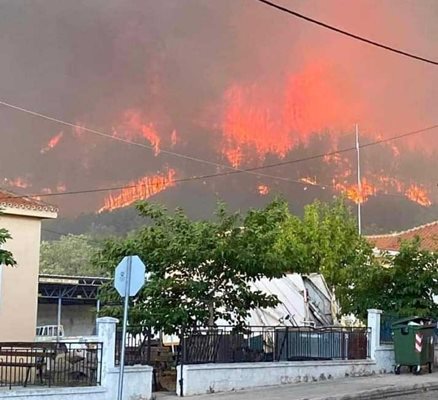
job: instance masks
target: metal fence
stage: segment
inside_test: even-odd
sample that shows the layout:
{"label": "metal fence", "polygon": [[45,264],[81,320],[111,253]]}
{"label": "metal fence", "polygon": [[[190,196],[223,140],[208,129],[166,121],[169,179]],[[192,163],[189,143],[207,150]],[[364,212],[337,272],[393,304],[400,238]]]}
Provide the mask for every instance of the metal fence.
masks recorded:
{"label": "metal fence", "polygon": [[[131,366],[134,365],[153,365],[159,346],[159,339],[155,338],[150,328],[143,326],[130,326],[127,332],[126,338],[125,365]],[[121,328],[116,331],[115,362],[116,365],[120,365],[121,352],[122,346],[122,330]]]}
{"label": "metal fence", "polygon": [[370,331],[366,328],[354,328],[332,327],[319,328],[299,327],[248,327],[242,330],[236,330],[231,327],[213,327],[215,328],[191,330],[182,335],[181,344],[180,363],[187,364],[216,363],[249,362],[288,361],[308,360],[365,359],[369,357],[369,349],[368,340]]}
{"label": "metal fence", "polygon": [[[413,317],[410,315],[406,315],[387,313],[381,313],[380,330],[380,344],[392,344],[394,340],[393,341],[392,328],[392,324],[397,321],[404,318]],[[438,327],[435,331],[435,336],[438,337]],[[432,315],[432,320],[436,321],[437,317]]]}
{"label": "metal fence", "polygon": [[5,342],[0,344],[0,387],[10,388],[20,386],[72,387],[81,386],[97,386],[101,384],[101,370],[102,344],[97,342],[91,343],[70,342],[30,343],[21,343]]}
{"label": "metal fence", "polygon": [[399,315],[387,313],[382,313],[381,315],[380,328],[380,343],[383,344],[392,344],[393,342],[392,329],[392,325],[393,323],[401,318]]}

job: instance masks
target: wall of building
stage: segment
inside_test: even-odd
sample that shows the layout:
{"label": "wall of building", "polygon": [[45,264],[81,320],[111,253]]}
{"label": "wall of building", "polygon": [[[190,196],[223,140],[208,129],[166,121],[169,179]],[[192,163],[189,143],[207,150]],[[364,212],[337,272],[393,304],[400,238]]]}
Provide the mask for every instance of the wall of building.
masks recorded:
{"label": "wall of building", "polygon": [[41,219],[15,215],[1,214],[0,219],[0,226],[8,230],[13,237],[3,247],[12,252],[17,262],[17,267],[0,266],[1,271],[0,286],[0,341],[34,341],[37,315],[37,299],[38,281],[40,238]]}
{"label": "wall of building", "polygon": [[[77,305],[69,305],[63,304],[61,308],[61,323],[64,328],[65,336],[76,336],[91,335],[95,333],[96,320],[95,319],[96,306],[87,304]],[[37,326],[46,325],[57,325],[58,308],[57,304],[48,304],[38,303]]]}
{"label": "wall of building", "polygon": [[[182,367],[183,387],[183,395],[188,396],[209,393],[230,391],[255,388],[263,386],[269,386],[304,382],[321,381],[331,379],[342,378],[350,376],[364,376],[374,374],[377,368],[375,361],[344,360],[346,361],[324,361],[276,362],[217,364],[187,365]],[[181,366],[177,370],[177,382],[181,379]],[[177,393],[181,396],[181,386],[177,384]]]}

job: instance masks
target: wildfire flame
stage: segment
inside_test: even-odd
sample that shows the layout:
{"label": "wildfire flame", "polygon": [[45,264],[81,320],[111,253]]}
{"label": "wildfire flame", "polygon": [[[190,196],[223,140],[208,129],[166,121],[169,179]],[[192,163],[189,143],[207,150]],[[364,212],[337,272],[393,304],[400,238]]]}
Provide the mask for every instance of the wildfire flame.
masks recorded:
{"label": "wildfire flame", "polygon": [[116,195],[111,194],[105,198],[103,207],[97,212],[111,211],[120,208],[128,206],[140,200],[145,200],[161,192],[170,187],[174,186],[175,182],[174,183],[175,170],[171,169],[165,175],[161,174],[143,177],[139,180],[135,181],[129,183],[127,188],[123,189]]}
{"label": "wildfire flame", "polygon": [[[327,65],[315,60],[296,73],[288,75],[280,82],[234,82],[225,90],[220,109],[214,106],[214,122],[202,119],[201,125],[221,131],[219,148],[215,150],[235,168],[245,164],[261,165],[268,156],[283,158],[290,155],[291,151],[303,148],[312,154],[310,146],[314,143],[311,139],[317,134],[323,139],[320,143],[326,147],[325,152],[333,152],[341,147],[339,131],[351,131],[357,115],[362,115],[363,109],[352,94],[342,89],[339,80]],[[405,148],[403,144],[386,143],[390,168],[380,165],[374,169],[370,162],[363,162],[361,190],[355,182],[356,159],[347,153],[326,155],[322,160],[327,164],[322,169],[302,167],[294,178],[302,181],[305,191],[314,186],[341,192],[356,203],[363,203],[380,194],[397,194],[426,207],[432,204],[431,196],[434,192],[422,184],[404,180],[398,175],[392,176],[400,164],[400,158]],[[173,120],[150,111],[146,114],[143,109],[129,108],[120,114],[112,132],[113,136],[134,141],[148,142],[156,155],[160,154],[161,146],[173,148],[183,142],[181,134]],[[171,169],[166,173],[149,176],[130,182],[131,187],[107,196],[99,212],[112,210],[127,206],[141,199],[146,199],[174,185],[175,171]],[[84,134],[86,123],[78,122],[72,133],[77,142],[89,141],[89,135]],[[40,150],[43,155],[55,148],[62,140],[63,132],[59,132]],[[41,189],[43,193],[66,192],[66,184],[55,184],[50,188]],[[259,196],[267,196],[272,190],[266,184],[255,184]],[[19,178],[4,183],[21,188],[30,186],[26,180]],[[84,168],[90,168],[91,152],[88,147],[81,162]],[[384,139],[383,136],[369,132],[373,139]],[[161,116],[154,120],[153,115]]]}
{"label": "wildfire flame", "polygon": [[[282,158],[299,143],[306,143],[311,135],[315,135],[329,127],[333,130],[341,130],[352,126],[356,112],[357,102],[349,102],[347,98],[340,95],[336,87],[336,81],[331,79],[330,70],[320,65],[316,64],[305,67],[300,73],[290,76],[283,87],[277,90],[265,87],[258,84],[246,85],[235,84],[228,88],[224,97],[223,117],[221,128],[223,137],[222,152],[231,164],[236,167],[255,158],[260,161],[264,159],[268,153]],[[349,110],[348,116],[344,110]]]}
{"label": "wildfire flame", "polygon": [[154,126],[151,122],[145,123],[139,111],[133,110],[126,110],[123,115],[123,123],[119,129],[114,129],[113,134],[115,136],[121,137],[125,138],[129,140],[133,140],[139,136],[145,139],[152,145],[155,155],[158,155],[160,152],[160,146],[161,140]]}
{"label": "wildfire flame", "polygon": [[43,147],[40,151],[41,154],[44,154],[55,148],[59,143],[61,140],[63,136],[63,132],[61,131],[56,135],[51,138],[45,147]]}
{"label": "wildfire flame", "polygon": [[260,195],[264,196],[269,194],[270,190],[270,188],[266,185],[262,184],[258,186],[258,191]]}
{"label": "wildfire flame", "polygon": [[426,190],[418,185],[414,184],[411,184],[405,193],[406,197],[415,202],[423,206],[427,207],[432,205],[432,203],[430,199]]}
{"label": "wildfire flame", "polygon": [[30,187],[31,185],[26,178],[18,177],[17,178],[11,179],[6,178],[4,179],[4,183],[10,186],[23,189]]}
{"label": "wildfire flame", "polygon": [[59,183],[56,188],[56,191],[59,192],[64,192],[68,189],[67,188],[65,183]]}
{"label": "wildfire flame", "polygon": [[390,194],[394,192],[404,195],[410,200],[425,207],[431,206],[432,202],[429,194],[427,190],[419,185],[413,184],[406,188],[404,183],[395,178],[384,176],[380,176],[376,182],[371,182],[365,178],[361,181],[361,190],[359,190],[357,184],[351,184],[351,185],[339,182],[334,179],[333,184],[334,189],[346,194],[347,198],[353,201],[357,204],[366,202],[370,197],[375,196],[380,193]]}
{"label": "wildfire flame", "polygon": [[300,179],[301,182],[306,183],[313,186],[317,185],[317,182],[316,177],[304,177]]}
{"label": "wildfire flame", "polygon": [[176,146],[178,142],[178,138],[177,131],[174,129],[171,134],[171,146],[174,147]]}
{"label": "wildfire flame", "polygon": [[[421,185],[417,184],[407,184],[396,177],[385,175],[382,170],[380,174],[370,171],[367,172],[367,178],[362,179],[362,190],[359,192],[358,185],[349,183],[354,175],[354,173],[351,161],[346,157],[342,157],[338,154],[324,157],[326,163],[336,165],[338,171],[332,181],[334,190],[345,193],[348,198],[356,203],[364,203],[371,197],[382,193],[387,195],[397,193],[420,205],[427,207],[432,205],[429,191]],[[401,151],[395,146],[391,144],[390,147],[393,156],[398,157]]]}
{"label": "wildfire flame", "polygon": [[334,185],[335,189],[342,192],[346,194],[347,198],[353,201],[357,204],[366,202],[370,197],[376,195],[377,191],[376,187],[365,178],[363,178],[361,182],[361,189],[357,184],[349,185],[345,185],[341,183],[337,183]]}

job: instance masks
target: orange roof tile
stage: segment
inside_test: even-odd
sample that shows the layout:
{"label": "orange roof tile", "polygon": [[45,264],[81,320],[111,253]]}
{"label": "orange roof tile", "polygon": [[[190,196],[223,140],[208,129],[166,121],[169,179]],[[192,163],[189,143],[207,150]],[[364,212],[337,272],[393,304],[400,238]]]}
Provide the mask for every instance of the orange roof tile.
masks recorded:
{"label": "orange roof tile", "polygon": [[433,222],[410,229],[405,231],[392,233],[393,234],[378,235],[366,236],[369,242],[377,249],[391,251],[399,251],[401,241],[414,239],[415,237],[419,237],[421,241],[421,248],[425,250],[434,251],[438,251],[438,220]]}
{"label": "orange roof tile", "polygon": [[54,206],[47,203],[41,201],[35,198],[28,197],[15,193],[2,189],[0,189],[0,212],[2,208],[12,208],[25,209],[39,211],[56,213],[58,212],[58,208]]}

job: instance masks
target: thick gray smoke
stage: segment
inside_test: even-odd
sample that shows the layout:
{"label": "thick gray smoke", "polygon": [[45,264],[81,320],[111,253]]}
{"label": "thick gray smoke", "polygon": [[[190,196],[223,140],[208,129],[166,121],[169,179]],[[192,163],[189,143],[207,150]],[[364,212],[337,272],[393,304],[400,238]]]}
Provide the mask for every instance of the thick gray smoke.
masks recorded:
{"label": "thick gray smoke", "polygon": [[[436,108],[438,101],[438,69],[366,46],[286,16],[250,0],[1,0],[0,5],[0,96],[2,100],[73,122],[111,133],[120,128],[127,109],[140,112],[145,121],[153,123],[161,137],[163,148],[171,148],[171,132],[175,129],[179,138],[174,150],[223,163],[227,162],[218,150],[221,144],[221,113],[224,94],[231,85],[260,85],[272,95],[294,74],[309,66],[328,66],[327,79],[332,79],[338,89],[335,100],[343,99],[344,116],[352,116],[352,110],[365,133],[371,137],[388,136],[438,123]],[[176,168],[182,176],[216,172],[215,168],[162,155],[158,157],[147,151],[83,133],[0,106],[0,178],[11,181],[19,176],[30,185],[25,191],[33,193],[49,188],[55,191],[64,185],[69,190],[119,185],[169,166]],[[438,3],[433,0],[420,2],[367,0],[347,1],[283,1],[283,4],[346,29],[431,58],[438,59],[437,34]],[[426,167],[411,168],[418,156],[432,161],[438,147],[438,132],[434,131],[411,139],[401,144],[413,159],[400,170],[407,178],[431,183],[436,176],[437,164],[426,163]],[[102,195],[56,200],[68,210],[95,210],[102,199]],[[57,147],[44,151],[50,139],[61,132],[62,136]],[[317,103],[329,106],[335,101],[329,97]]]}

